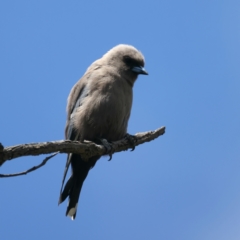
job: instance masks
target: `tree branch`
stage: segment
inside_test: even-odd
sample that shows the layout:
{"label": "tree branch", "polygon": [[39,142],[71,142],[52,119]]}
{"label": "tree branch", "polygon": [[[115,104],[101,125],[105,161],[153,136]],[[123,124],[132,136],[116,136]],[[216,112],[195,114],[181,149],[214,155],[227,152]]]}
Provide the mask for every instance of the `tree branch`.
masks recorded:
{"label": "tree branch", "polygon": [[[107,149],[103,145],[99,145],[89,141],[85,141],[83,143],[76,141],[64,140],[59,141],[48,142],[38,143],[34,143],[18,145],[4,148],[0,142],[0,166],[5,162],[19,157],[32,155],[33,156],[58,152],[61,153],[73,153],[80,154],[83,159],[87,159],[93,156],[99,155],[99,156],[112,153],[105,150]],[[157,138],[165,133],[165,127],[162,127],[154,131],[152,131],[141,133],[137,133],[135,136],[135,146],[151,141]],[[112,143],[112,150],[110,151],[117,152],[124,151],[132,148],[132,146],[126,138],[120,140]],[[28,169],[32,171],[34,170]]]}
{"label": "tree branch", "polygon": [[47,163],[48,159],[49,161],[50,159],[58,154],[58,153],[59,152],[55,153],[45,158],[40,164],[29,169],[25,171],[17,173],[11,174],[0,174],[0,178],[13,177],[18,176],[25,175],[33,171],[34,171],[43,166]]}

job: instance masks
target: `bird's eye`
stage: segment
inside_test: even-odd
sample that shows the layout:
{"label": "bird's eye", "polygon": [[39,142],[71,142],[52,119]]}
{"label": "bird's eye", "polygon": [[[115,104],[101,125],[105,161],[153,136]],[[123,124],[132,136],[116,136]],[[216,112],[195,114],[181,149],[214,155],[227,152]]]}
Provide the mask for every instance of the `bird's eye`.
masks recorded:
{"label": "bird's eye", "polygon": [[136,61],[128,56],[124,56],[123,61],[124,61],[126,65],[131,66],[132,66],[136,65]]}

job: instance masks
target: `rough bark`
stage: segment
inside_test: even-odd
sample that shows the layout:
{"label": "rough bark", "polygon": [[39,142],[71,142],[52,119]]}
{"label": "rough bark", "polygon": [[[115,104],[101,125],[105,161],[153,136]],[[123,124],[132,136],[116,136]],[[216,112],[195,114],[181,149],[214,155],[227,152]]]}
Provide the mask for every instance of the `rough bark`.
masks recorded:
{"label": "rough bark", "polygon": [[[85,159],[89,158],[96,155],[104,155],[127,150],[133,148],[133,146],[126,137],[118,141],[110,143],[112,148],[109,152],[103,145],[99,145],[92,142],[86,141],[82,143],[75,141],[63,140],[50,142],[34,143],[17,145],[4,148],[0,142],[0,166],[5,162],[19,157],[26,156],[34,156],[42,154],[47,154],[59,152],[60,153],[76,153],[80,154]],[[146,142],[152,141],[165,133],[165,127],[161,127],[161,128],[151,131],[141,133],[137,133],[134,137],[134,141],[135,141],[134,145],[137,146]]]}

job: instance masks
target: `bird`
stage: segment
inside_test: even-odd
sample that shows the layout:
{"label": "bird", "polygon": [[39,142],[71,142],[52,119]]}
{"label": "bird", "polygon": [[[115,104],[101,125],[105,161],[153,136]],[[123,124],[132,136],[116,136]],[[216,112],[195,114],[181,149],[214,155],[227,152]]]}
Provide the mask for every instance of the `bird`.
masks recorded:
{"label": "bird", "polygon": [[[83,76],[72,88],[68,97],[67,106],[67,118],[65,130],[65,138],[68,140],[84,142],[84,140],[97,141],[104,139],[110,142],[119,140],[127,135],[127,128],[132,106],[133,94],[133,86],[139,74],[148,75],[148,72],[144,69],[145,62],[143,54],[132,45],[120,44],[111,49],[100,58],[92,63],[88,68]],[[68,155],[60,192],[59,205],[68,197],[69,199],[66,213],[73,221],[76,217],[78,202],[83,183],[87,176],[91,168],[93,168],[100,157],[96,156],[84,159],[78,154],[69,153]],[[71,164],[71,175],[64,187],[65,178]]]}

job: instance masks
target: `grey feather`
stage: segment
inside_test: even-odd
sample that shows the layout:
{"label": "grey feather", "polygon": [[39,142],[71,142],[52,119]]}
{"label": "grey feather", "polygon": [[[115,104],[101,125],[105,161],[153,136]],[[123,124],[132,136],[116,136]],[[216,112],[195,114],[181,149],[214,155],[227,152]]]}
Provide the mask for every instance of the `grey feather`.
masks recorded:
{"label": "grey feather", "polygon": [[[111,49],[101,58],[96,61],[89,67],[84,75],[74,86],[69,94],[67,108],[67,119],[65,131],[65,135],[66,139],[82,141],[87,140],[94,141],[103,138],[109,141],[115,141],[124,137],[127,132],[127,127],[132,105],[132,88],[139,74],[148,74],[144,68],[144,56],[133,46],[121,44]],[[83,160],[80,155],[74,154],[69,154],[65,168],[59,201],[59,204],[69,197],[69,202],[66,214],[74,219],[76,215],[79,196],[82,188],[83,183],[87,176],[89,171],[95,164],[99,157],[93,157],[87,160]],[[62,191],[68,169],[71,163],[72,174]]]}

